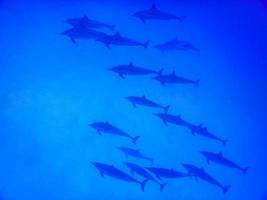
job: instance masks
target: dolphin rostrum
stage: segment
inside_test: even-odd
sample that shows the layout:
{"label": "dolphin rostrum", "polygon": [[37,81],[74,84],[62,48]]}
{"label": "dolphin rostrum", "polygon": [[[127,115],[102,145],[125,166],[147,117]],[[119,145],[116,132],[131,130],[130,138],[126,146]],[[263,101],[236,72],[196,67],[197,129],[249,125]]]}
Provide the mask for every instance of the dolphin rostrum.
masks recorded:
{"label": "dolphin rostrum", "polygon": [[116,135],[129,138],[131,139],[133,144],[137,143],[135,142],[141,137],[139,136],[133,137],[127,133],[120,129],[112,125],[108,122],[98,122],[89,124],[92,128],[96,129],[99,135],[103,135],[101,134],[104,133],[109,134]]}
{"label": "dolphin rostrum", "polygon": [[211,152],[207,151],[200,151],[200,152],[205,158],[208,164],[210,164],[210,162],[213,162],[227,167],[236,169],[240,170],[244,174],[246,174],[249,168],[250,167],[244,167],[244,168],[239,166],[239,165],[228,159],[223,156],[222,152],[216,153]]}
{"label": "dolphin rostrum", "polygon": [[131,102],[134,107],[136,107],[136,105],[140,105],[148,107],[156,108],[160,108],[164,110],[164,112],[167,112],[170,106],[169,105],[165,106],[159,104],[150,100],[144,95],[143,96],[139,97],[141,96],[129,96],[124,98]]}
{"label": "dolphin rostrum", "polygon": [[154,3],[149,9],[137,12],[132,15],[132,16],[137,18],[141,20],[144,23],[149,20],[179,20],[177,21],[182,22],[185,18],[185,16],[179,17],[173,14],[159,10]]}
{"label": "dolphin rostrum", "polygon": [[231,186],[230,185],[226,186],[224,186],[210,175],[209,174],[205,172],[204,168],[200,168],[195,166],[191,164],[182,163],[182,165],[187,171],[189,176],[196,178],[197,181],[199,178],[209,183],[217,186],[222,189],[224,195],[228,191]]}
{"label": "dolphin rostrum", "polygon": [[124,153],[126,157],[130,156],[133,157],[149,161],[153,164],[154,163],[154,159],[150,157],[144,155],[140,150],[126,147],[118,147],[118,149]]}
{"label": "dolphin rostrum", "polygon": [[129,162],[124,162],[124,163],[130,170],[132,175],[137,174],[143,177],[147,180],[149,181],[149,180],[156,183],[160,185],[160,191],[164,191],[163,190],[167,184],[166,182],[164,183],[159,182],[157,179],[156,179],[142,167],[133,163]]}
{"label": "dolphin rostrum", "polygon": [[91,164],[99,170],[101,177],[109,176],[114,178],[128,182],[131,182],[140,184],[141,186],[142,192],[143,190],[144,192],[145,186],[148,180],[147,179],[143,181],[142,182],[137,180],[131,176],[121,170],[117,168],[112,165],[105,164],[103,163],[95,162],[91,162]]}
{"label": "dolphin rostrum", "polygon": [[105,44],[107,48],[110,48],[110,45],[125,46],[141,46],[145,48],[147,48],[149,43],[149,41],[148,41],[144,43],[137,41],[136,40],[121,36],[119,32],[118,31],[113,35],[106,35],[102,37],[97,38],[96,41],[97,41],[101,42]]}

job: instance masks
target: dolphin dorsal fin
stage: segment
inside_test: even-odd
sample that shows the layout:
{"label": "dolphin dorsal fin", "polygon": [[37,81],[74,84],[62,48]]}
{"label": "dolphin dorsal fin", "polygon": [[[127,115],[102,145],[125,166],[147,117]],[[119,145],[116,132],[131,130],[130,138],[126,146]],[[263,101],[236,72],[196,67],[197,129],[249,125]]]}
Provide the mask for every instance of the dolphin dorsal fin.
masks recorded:
{"label": "dolphin dorsal fin", "polygon": [[202,128],[203,127],[203,123],[200,123],[199,126],[199,128]]}
{"label": "dolphin dorsal fin", "polygon": [[174,70],[171,75],[174,76],[176,76],[176,72]]}
{"label": "dolphin dorsal fin", "polygon": [[157,7],[155,3],[153,4],[152,5],[150,9],[153,10],[157,10]]}
{"label": "dolphin dorsal fin", "polygon": [[88,17],[85,13],[82,18],[82,20],[88,20]]}
{"label": "dolphin dorsal fin", "polygon": [[133,62],[131,60],[129,63],[130,68],[131,67],[133,67]]}
{"label": "dolphin dorsal fin", "polygon": [[116,31],[115,36],[117,37],[121,37],[120,32],[118,31]]}

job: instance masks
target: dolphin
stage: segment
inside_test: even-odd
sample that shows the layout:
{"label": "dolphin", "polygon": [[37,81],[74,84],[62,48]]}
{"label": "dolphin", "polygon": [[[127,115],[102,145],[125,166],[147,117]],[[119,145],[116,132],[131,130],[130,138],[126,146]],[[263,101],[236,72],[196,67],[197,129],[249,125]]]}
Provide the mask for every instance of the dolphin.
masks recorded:
{"label": "dolphin", "polygon": [[88,125],[95,129],[96,129],[99,135],[103,135],[101,134],[104,133],[109,134],[116,135],[129,138],[131,139],[133,144],[137,143],[135,142],[141,137],[139,136],[133,137],[127,133],[120,129],[112,125],[108,122],[95,122],[97,123],[92,123]]}
{"label": "dolphin", "polygon": [[168,13],[160,10],[157,8],[155,4],[153,4],[149,9],[137,12],[132,15],[134,17],[135,17],[139,19],[144,23],[149,20],[179,20],[177,21],[182,22],[185,18],[185,16],[179,17],[173,14]]}
{"label": "dolphin", "polygon": [[154,115],[160,118],[167,127],[168,123],[174,124],[180,126],[187,127],[189,123],[183,119],[182,119],[180,115],[175,115],[169,114],[165,112],[166,113],[155,113]]}
{"label": "dolphin", "polygon": [[169,105],[165,106],[159,104],[150,100],[144,95],[140,97],[138,96],[131,96],[125,97],[125,99],[131,102],[134,107],[136,107],[136,105],[140,105],[150,107],[156,108],[160,108],[164,110],[165,114],[167,112],[170,106]]}
{"label": "dolphin", "polygon": [[96,30],[88,29],[83,27],[80,27],[76,28],[72,28],[65,31],[60,34],[65,35],[70,38],[73,43],[76,44],[76,39],[96,39],[102,37],[104,37],[106,34],[102,32]]}
{"label": "dolphin", "polygon": [[182,172],[177,171],[172,169],[161,168],[157,167],[145,167],[145,169],[146,169],[153,174],[160,180],[163,178],[171,179],[187,177],[188,175]]}
{"label": "dolphin", "polygon": [[148,180],[141,181],[143,182],[137,180],[131,176],[119,169],[114,167],[113,165],[104,164],[104,163],[95,162],[91,162],[91,164],[99,170],[101,177],[105,178],[104,177],[105,175],[108,176],[121,180],[128,182],[132,182],[140,184],[141,186],[142,191],[144,191],[145,187],[146,184]]}
{"label": "dolphin", "polygon": [[223,156],[222,152],[216,153],[205,151],[200,151],[200,152],[205,158],[208,164],[210,164],[210,162],[212,162],[232,168],[240,170],[245,175],[250,167],[244,167],[244,168],[239,166],[239,165],[228,159]]}
{"label": "dolphin", "polygon": [[142,167],[133,163],[129,162],[124,162],[124,163],[130,170],[132,175],[137,174],[145,178],[146,180],[154,182],[160,185],[160,191],[164,191],[163,190],[167,184],[168,183],[161,183],[157,180],[149,173]]}
{"label": "dolphin", "polygon": [[145,48],[147,48],[149,43],[149,41],[148,41],[144,43],[138,41],[125,37],[121,36],[119,32],[118,31],[113,35],[105,35],[102,37],[97,38],[96,41],[97,41],[101,42],[105,44],[107,48],[110,48],[110,45],[127,46],[141,46]]}
{"label": "dolphin", "polygon": [[154,46],[153,47],[163,52],[170,51],[184,51],[191,50],[196,52],[200,52],[200,49],[196,48],[192,43],[185,41],[179,40],[176,38],[175,38],[171,40]]}
{"label": "dolphin", "polygon": [[105,28],[113,31],[115,27],[115,25],[111,25],[100,22],[95,20],[89,19],[87,15],[85,14],[84,13],[83,17],[79,18],[73,18],[65,20],[65,22],[71,25],[76,28],[81,26],[81,25],[89,29],[94,28],[99,29],[97,28],[101,29],[99,28]]}
{"label": "dolphin", "polygon": [[208,127],[204,127],[203,124],[198,125],[188,124],[187,126],[193,135],[199,135],[205,137],[221,142],[224,145],[222,146],[226,146],[226,145],[228,141],[229,140],[222,139],[215,135],[210,132],[207,128]]}
{"label": "dolphin", "polygon": [[134,149],[126,147],[117,147],[117,149],[118,149],[124,153],[126,157],[130,156],[133,157],[149,161],[153,164],[154,163],[154,159],[150,157],[144,155],[140,150],[136,149]]}
{"label": "dolphin", "polygon": [[133,62],[128,63],[130,64],[125,65],[121,65],[110,68],[108,70],[112,71],[118,74],[123,79],[125,79],[125,75],[133,75],[131,76],[143,75],[156,74],[160,72],[158,71],[152,70],[140,67],[134,65]]}
{"label": "dolphin", "polygon": [[155,77],[153,79],[160,82],[162,84],[160,85],[166,86],[166,84],[192,84],[198,87],[199,85],[199,81],[201,80],[192,80],[178,76],[176,74],[174,70],[171,74],[164,75],[161,73],[160,73]]}
{"label": "dolphin", "polygon": [[224,186],[210,175],[209,174],[205,172],[204,168],[200,168],[190,164],[182,163],[182,165],[187,171],[189,176],[197,178],[195,179],[197,180],[199,178],[209,183],[217,186],[221,188],[223,192],[223,194],[227,194],[225,193],[230,189],[231,185],[225,186]]}

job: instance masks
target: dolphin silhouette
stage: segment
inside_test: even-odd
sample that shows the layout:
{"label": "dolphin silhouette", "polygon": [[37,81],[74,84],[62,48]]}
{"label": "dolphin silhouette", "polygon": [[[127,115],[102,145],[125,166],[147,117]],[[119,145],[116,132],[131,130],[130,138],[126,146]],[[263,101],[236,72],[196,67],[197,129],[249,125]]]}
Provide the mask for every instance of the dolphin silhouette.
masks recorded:
{"label": "dolphin silhouette", "polygon": [[149,161],[153,164],[154,163],[154,159],[150,157],[144,155],[140,150],[126,147],[117,147],[117,149],[118,149],[124,153],[126,157],[130,156],[133,157]]}

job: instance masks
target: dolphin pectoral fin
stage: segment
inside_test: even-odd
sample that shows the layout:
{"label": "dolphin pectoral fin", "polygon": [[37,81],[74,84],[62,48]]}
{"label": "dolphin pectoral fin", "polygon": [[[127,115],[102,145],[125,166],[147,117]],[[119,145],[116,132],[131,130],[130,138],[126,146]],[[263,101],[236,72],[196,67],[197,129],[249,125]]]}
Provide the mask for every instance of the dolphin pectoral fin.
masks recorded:
{"label": "dolphin pectoral fin", "polygon": [[227,192],[231,187],[231,185],[227,185],[229,186],[222,187],[223,193],[224,194],[228,193]]}
{"label": "dolphin pectoral fin", "polygon": [[160,185],[160,192],[162,192],[167,184],[169,183],[166,182],[161,184]]}
{"label": "dolphin pectoral fin", "polygon": [[136,104],[132,103],[133,107],[136,108]]}
{"label": "dolphin pectoral fin", "polygon": [[132,138],[132,143],[135,144],[136,144],[137,140],[141,137],[139,136],[135,136],[137,137]]}
{"label": "dolphin pectoral fin", "polygon": [[166,86],[165,82],[161,81],[160,82],[163,87],[167,87]]}
{"label": "dolphin pectoral fin", "polygon": [[100,130],[97,130],[97,132],[101,137],[102,135],[102,134]]}
{"label": "dolphin pectoral fin", "polygon": [[167,126],[168,126],[168,124],[166,120],[163,120],[164,125]]}
{"label": "dolphin pectoral fin", "polygon": [[208,159],[206,159],[207,164],[209,165],[210,164],[210,160]]}
{"label": "dolphin pectoral fin", "polygon": [[77,43],[74,37],[70,37],[71,41],[75,44],[77,44]]}
{"label": "dolphin pectoral fin", "polygon": [[250,167],[246,167],[242,169],[243,174],[246,174],[248,170]]}
{"label": "dolphin pectoral fin", "polygon": [[100,176],[103,178],[105,178],[104,173],[100,171]]}
{"label": "dolphin pectoral fin", "polygon": [[145,189],[146,184],[148,181],[148,179],[146,179],[139,184],[141,184],[141,188],[143,192]]}
{"label": "dolphin pectoral fin", "polygon": [[146,22],[144,18],[140,18],[141,21],[145,24],[146,24]]}
{"label": "dolphin pectoral fin", "polygon": [[105,43],[105,46],[109,49],[111,49],[109,43]]}
{"label": "dolphin pectoral fin", "polygon": [[125,79],[124,75],[120,73],[119,76],[123,79]]}
{"label": "dolphin pectoral fin", "polygon": [[157,179],[162,180],[160,176],[158,175],[156,175]]}

